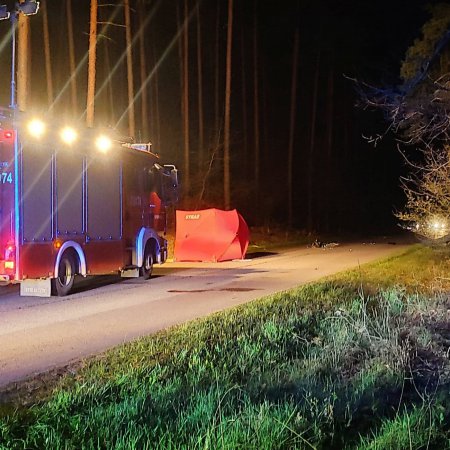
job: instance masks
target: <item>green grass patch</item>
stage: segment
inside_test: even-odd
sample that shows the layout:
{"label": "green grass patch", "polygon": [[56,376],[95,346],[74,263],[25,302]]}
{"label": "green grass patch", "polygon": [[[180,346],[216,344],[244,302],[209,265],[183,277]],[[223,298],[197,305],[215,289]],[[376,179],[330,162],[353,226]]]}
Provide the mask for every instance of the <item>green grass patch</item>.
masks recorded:
{"label": "green grass patch", "polygon": [[0,448],[11,449],[40,448],[89,449],[280,449],[299,448],[358,449],[449,448],[450,383],[448,305],[445,280],[448,270],[448,252],[415,247],[401,256],[326,280],[273,296],[127,344],[89,361],[75,373],[64,377],[54,391],[44,399],[4,407],[0,425]]}

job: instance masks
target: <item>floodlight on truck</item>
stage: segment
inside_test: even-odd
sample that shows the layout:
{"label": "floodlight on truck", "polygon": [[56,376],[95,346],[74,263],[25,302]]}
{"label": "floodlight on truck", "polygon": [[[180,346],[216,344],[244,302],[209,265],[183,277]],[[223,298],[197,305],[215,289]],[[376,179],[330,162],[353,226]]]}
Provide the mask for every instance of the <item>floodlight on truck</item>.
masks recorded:
{"label": "floodlight on truck", "polygon": [[68,145],[72,145],[78,138],[78,134],[76,130],[71,127],[67,126],[62,129],[60,133],[60,137],[63,142]]}
{"label": "floodlight on truck", "polygon": [[44,122],[39,119],[35,118],[37,119],[33,119],[28,122],[27,127],[28,133],[35,138],[39,139],[40,138],[45,134],[46,130],[46,126]]}
{"label": "floodlight on truck", "polygon": [[98,150],[103,153],[107,153],[111,147],[112,145],[112,140],[108,137],[104,135],[101,135],[96,139],[95,144]]}

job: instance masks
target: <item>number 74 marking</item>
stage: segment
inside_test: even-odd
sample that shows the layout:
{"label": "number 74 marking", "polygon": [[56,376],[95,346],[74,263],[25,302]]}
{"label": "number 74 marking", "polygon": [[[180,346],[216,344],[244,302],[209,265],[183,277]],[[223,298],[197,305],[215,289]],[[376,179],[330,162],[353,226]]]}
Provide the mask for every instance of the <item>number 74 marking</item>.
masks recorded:
{"label": "number 74 marking", "polygon": [[2,172],[1,175],[1,183],[3,184],[8,183],[12,183],[12,173],[10,172]]}

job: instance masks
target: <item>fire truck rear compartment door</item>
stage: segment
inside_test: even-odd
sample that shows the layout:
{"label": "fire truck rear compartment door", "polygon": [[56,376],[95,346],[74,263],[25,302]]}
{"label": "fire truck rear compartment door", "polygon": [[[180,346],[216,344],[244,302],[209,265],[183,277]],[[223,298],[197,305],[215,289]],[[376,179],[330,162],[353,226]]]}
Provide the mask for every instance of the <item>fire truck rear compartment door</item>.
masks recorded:
{"label": "fire truck rear compartment door", "polygon": [[122,198],[121,181],[122,171],[120,161],[113,158],[96,158],[89,161],[87,167],[87,234],[90,240],[114,240],[121,239],[122,234],[121,219],[121,206]]}
{"label": "fire truck rear compartment door", "polygon": [[31,146],[27,146],[23,148],[22,158],[22,179],[23,201],[23,238],[25,242],[31,242],[36,241],[40,242],[52,240],[52,160],[50,154],[42,148],[35,148]]}
{"label": "fire truck rear compartment door", "polygon": [[59,236],[70,235],[80,235],[84,232],[83,225],[83,156],[75,152],[59,151],[56,156],[56,178],[57,224],[57,233]]}

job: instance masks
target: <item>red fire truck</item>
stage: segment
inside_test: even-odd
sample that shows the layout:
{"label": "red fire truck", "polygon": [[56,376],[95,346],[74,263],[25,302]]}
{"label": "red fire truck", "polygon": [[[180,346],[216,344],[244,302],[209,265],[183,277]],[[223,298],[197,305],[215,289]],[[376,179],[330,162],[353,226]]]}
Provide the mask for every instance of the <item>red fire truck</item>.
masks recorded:
{"label": "red fire truck", "polygon": [[76,274],[82,276],[117,273],[125,277],[151,277],[153,263],[163,263],[167,258],[167,242],[160,234],[165,231],[167,207],[176,203],[178,183],[176,167],[159,164],[158,155],[151,152],[151,144],[134,144],[115,140],[106,133],[100,134],[90,128],[81,133],[70,127],[57,127],[53,120],[51,126],[39,120],[23,116],[15,117],[7,110],[0,110],[0,283],[21,283],[21,295],[48,296],[52,293],[62,296],[72,291]]}

